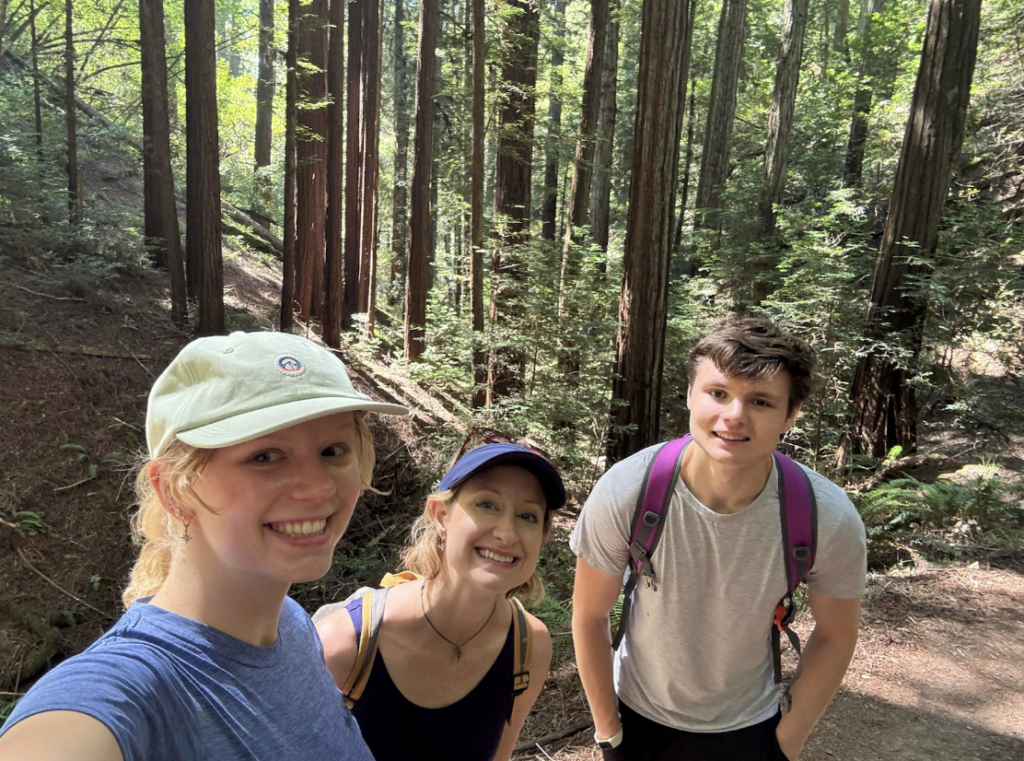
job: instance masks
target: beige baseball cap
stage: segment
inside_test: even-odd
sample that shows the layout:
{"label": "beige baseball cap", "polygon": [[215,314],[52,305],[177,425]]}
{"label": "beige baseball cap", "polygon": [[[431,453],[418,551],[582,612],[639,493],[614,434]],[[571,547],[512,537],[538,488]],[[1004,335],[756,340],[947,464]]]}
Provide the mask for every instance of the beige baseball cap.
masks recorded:
{"label": "beige baseball cap", "polygon": [[147,443],[151,458],[158,457],[175,438],[197,448],[219,448],[242,443],[309,420],[345,411],[367,411],[404,416],[410,412],[405,406],[374,401],[354,389],[342,360],[323,347],[297,335],[275,332],[235,332],[229,335],[199,338],[186,345],[155,382],[149,396],[146,424]]}

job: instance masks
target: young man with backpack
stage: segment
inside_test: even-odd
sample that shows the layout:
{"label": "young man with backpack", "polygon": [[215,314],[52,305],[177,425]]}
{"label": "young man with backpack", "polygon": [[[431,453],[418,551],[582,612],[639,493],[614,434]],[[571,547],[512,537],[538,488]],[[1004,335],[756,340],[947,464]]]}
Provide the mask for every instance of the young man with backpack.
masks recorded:
{"label": "young man with backpack", "polygon": [[[574,595],[573,630],[578,666],[595,724],[595,738],[606,760],[794,761],[841,682],[856,646],[861,596],[867,579],[864,525],[843,490],[825,478],[774,452],[781,436],[788,431],[813,385],[815,353],[807,343],[761,318],[729,318],[698,344],[690,355],[688,370],[689,437],[642,451],[614,465],[597,483],[582,511],[570,544],[578,558]],[[815,627],[805,646],[797,676],[789,687],[782,684],[777,648],[791,616],[793,588],[805,576]],[[621,641],[613,651],[608,617],[619,596],[627,568],[631,577],[623,610]]]}

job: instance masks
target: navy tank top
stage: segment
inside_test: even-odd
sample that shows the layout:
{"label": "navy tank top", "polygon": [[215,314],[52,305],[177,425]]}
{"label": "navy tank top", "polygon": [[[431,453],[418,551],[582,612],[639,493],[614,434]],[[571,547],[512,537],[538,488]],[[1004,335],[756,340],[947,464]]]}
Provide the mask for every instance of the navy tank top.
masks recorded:
{"label": "navy tank top", "polygon": [[[514,627],[511,623],[505,643],[494,663],[478,684],[461,700],[440,708],[424,708],[409,701],[398,689],[392,680],[379,649],[363,694],[352,710],[364,738],[376,761],[404,761],[417,758],[451,761],[491,761],[497,750],[512,707],[512,687],[514,664]],[[357,599],[346,606],[358,636],[362,623],[361,600]]]}

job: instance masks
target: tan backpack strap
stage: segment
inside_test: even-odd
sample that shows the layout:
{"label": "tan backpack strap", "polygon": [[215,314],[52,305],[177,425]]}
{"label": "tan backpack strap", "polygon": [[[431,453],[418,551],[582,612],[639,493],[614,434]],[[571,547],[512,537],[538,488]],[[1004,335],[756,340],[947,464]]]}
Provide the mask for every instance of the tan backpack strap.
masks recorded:
{"label": "tan backpack strap", "polygon": [[514,649],[513,658],[514,669],[513,678],[513,694],[512,707],[507,721],[511,721],[511,714],[514,709],[515,699],[529,688],[530,680],[530,673],[528,669],[532,653],[532,634],[523,605],[518,599],[513,597],[510,601],[513,614],[513,645]]}
{"label": "tan backpack strap", "polygon": [[362,621],[357,648],[357,655],[349,674],[341,688],[347,706],[351,709],[360,698],[368,681],[378,649],[378,640],[379,628],[383,617],[388,589],[382,588],[363,595],[361,603],[362,613]]}

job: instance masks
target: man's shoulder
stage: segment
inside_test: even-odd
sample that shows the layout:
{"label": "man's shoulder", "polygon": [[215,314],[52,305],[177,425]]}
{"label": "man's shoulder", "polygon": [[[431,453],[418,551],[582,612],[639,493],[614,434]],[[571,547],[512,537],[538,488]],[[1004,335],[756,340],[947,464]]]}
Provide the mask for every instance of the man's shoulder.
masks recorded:
{"label": "man's shoulder", "polygon": [[849,511],[856,512],[853,504],[845,490],[830,479],[805,465],[798,463],[801,468],[807,475],[813,490],[819,510],[823,509],[832,511],[845,512]]}

